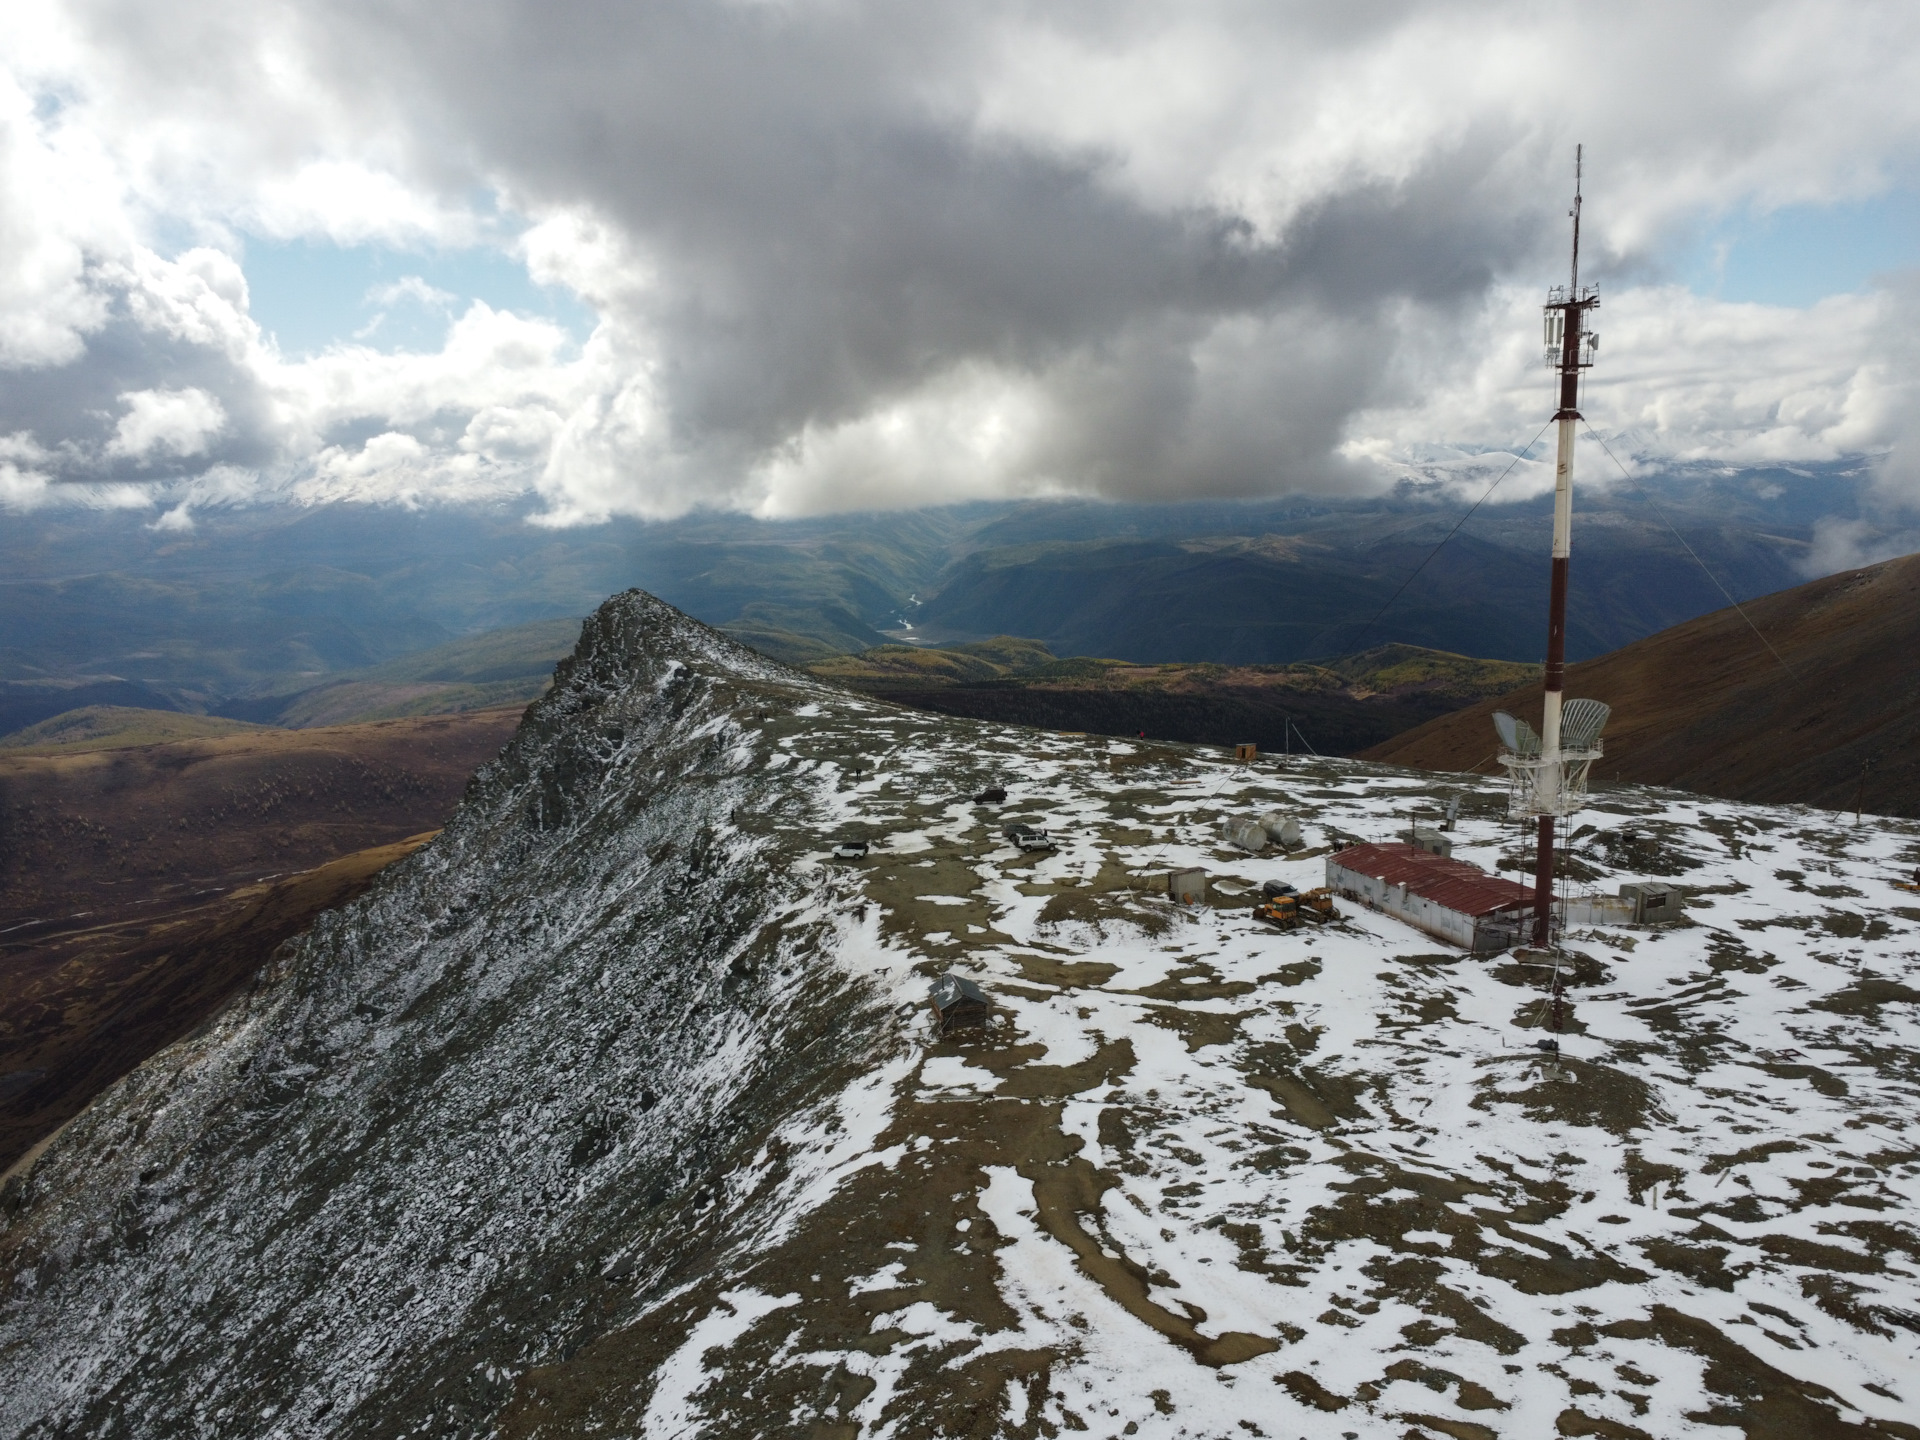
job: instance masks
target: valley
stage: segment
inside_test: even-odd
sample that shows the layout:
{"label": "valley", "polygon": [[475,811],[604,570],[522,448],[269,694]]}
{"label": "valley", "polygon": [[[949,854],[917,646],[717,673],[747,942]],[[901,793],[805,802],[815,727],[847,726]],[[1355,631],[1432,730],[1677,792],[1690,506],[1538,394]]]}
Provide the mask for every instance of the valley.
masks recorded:
{"label": "valley", "polygon": [[1360,654],[1286,665],[1144,664],[1108,659],[1057,659],[1040,643],[1003,636],[989,641],[945,647],[888,646],[809,665],[811,673],[899,703],[947,714],[1048,729],[1225,745],[1252,742],[1267,752],[1349,754],[1521,682],[1538,668],[1513,662],[1482,660],[1404,645],[1381,646]]}
{"label": "valley", "polygon": [[473,770],[506,743],[520,717],[516,707],[448,716],[296,731],[211,722],[226,732],[165,739],[166,732],[210,721],[162,712],[83,713],[65,732],[71,744],[0,747],[0,1136],[0,1170],[73,1114],[105,1085],[214,1014],[283,941],[363,890],[383,866],[410,852],[454,810]]}

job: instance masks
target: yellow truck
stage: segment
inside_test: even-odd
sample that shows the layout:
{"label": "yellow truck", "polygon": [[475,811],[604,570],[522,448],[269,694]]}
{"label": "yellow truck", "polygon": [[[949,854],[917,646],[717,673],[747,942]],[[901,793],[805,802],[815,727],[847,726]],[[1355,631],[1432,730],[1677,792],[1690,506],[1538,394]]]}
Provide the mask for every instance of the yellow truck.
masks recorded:
{"label": "yellow truck", "polygon": [[1325,887],[1302,892],[1283,882],[1269,881],[1262,888],[1262,894],[1254,909],[1255,919],[1279,929],[1291,931],[1308,922],[1321,924],[1340,918],[1333,904],[1332,892]]}

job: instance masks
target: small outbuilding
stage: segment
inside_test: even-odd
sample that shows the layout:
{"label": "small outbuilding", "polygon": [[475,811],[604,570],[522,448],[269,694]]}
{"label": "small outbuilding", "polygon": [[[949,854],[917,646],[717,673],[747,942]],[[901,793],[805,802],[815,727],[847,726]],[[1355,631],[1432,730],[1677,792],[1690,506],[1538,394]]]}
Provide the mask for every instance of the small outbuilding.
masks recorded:
{"label": "small outbuilding", "polygon": [[1632,911],[1630,923],[1648,925],[1682,919],[1685,900],[1680,887],[1662,882],[1638,882],[1624,884],[1619,887],[1620,897],[1631,903]]}
{"label": "small outbuilding", "polygon": [[1532,896],[1525,887],[1460,860],[1434,854],[1406,841],[1356,845],[1328,857],[1326,867],[1327,886],[1337,893],[1389,914],[1471,952],[1492,952],[1515,944],[1532,915]]}
{"label": "small outbuilding", "polygon": [[1170,872],[1167,878],[1167,887],[1170,898],[1183,905],[1200,904],[1206,900],[1207,879],[1206,872],[1200,868]]}
{"label": "small outbuilding", "polygon": [[994,1007],[982,989],[971,980],[951,973],[940,975],[932,984],[930,1000],[939,1033],[945,1034],[954,1029],[985,1027]]}
{"label": "small outbuilding", "polygon": [[1452,858],[1452,843],[1450,838],[1439,830],[1431,827],[1415,826],[1411,832],[1411,841],[1416,847],[1429,853],[1444,858]]}

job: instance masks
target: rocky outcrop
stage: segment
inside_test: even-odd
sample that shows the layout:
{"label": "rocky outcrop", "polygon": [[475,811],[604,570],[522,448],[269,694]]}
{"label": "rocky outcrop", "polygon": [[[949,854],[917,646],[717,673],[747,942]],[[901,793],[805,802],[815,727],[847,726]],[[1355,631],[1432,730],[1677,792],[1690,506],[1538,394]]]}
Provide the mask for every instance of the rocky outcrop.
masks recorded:
{"label": "rocky outcrop", "polygon": [[782,1129],[833,1115],[842,1073],[888,1043],[861,978],[835,966],[829,932],[846,921],[788,862],[825,772],[768,769],[768,746],[804,704],[836,703],[836,692],[768,662],[638,591],[604,605],[502,756],[479,772],[445,832],[362,899],[283,948],[241,1002],[101,1097],[5,1195],[0,1324],[0,1434],[376,1434],[483,1429],[525,1361],[566,1353],[642,1296],[685,1284],[773,1224],[796,1162],[775,1156]]}

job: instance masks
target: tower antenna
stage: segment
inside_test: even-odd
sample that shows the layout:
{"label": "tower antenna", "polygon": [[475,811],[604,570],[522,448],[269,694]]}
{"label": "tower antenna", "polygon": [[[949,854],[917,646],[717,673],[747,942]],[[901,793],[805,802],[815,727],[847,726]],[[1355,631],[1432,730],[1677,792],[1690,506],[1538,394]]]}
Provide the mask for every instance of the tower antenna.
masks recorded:
{"label": "tower antenna", "polygon": [[1558,408],[1552,419],[1558,426],[1547,650],[1543,681],[1543,723],[1537,737],[1524,723],[1502,713],[1495,718],[1503,743],[1501,762],[1510,774],[1510,815],[1537,824],[1531,943],[1544,949],[1553,936],[1555,824],[1582,806],[1590,766],[1601,753],[1600,732],[1611,711],[1601,701],[1564,699],[1566,607],[1570,558],[1571,500],[1581,371],[1591,366],[1597,339],[1585,321],[1600,299],[1592,287],[1580,287],[1578,266],[1584,146],[1576,146],[1576,190],[1572,210],[1572,253],[1569,286],[1551,289],[1545,309],[1546,361],[1559,374]]}
{"label": "tower antenna", "polygon": [[1571,214],[1572,220],[1572,255],[1570,279],[1570,290],[1578,290],[1580,229],[1582,204],[1583,156],[1583,144],[1576,144],[1576,191]]}

